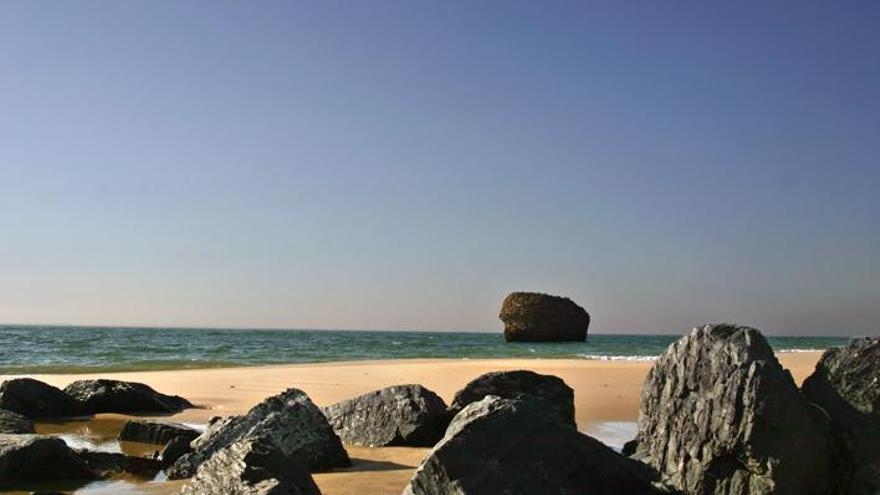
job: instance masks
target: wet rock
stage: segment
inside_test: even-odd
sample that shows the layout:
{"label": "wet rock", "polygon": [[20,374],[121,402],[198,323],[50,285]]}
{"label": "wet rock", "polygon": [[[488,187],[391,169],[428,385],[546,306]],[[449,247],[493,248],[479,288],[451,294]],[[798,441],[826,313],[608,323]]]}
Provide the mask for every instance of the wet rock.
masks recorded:
{"label": "wet rock", "polygon": [[125,473],[146,479],[152,479],[164,467],[158,460],[127,455],[119,453],[114,453],[83,450],[79,450],[75,452],[86,463],[90,470],[97,474],[100,478],[106,478],[116,474]]}
{"label": "wet rock", "polygon": [[446,403],[433,392],[419,385],[397,385],[368,393],[327,407],[323,411],[330,424],[344,443],[371,446],[432,446],[443,436],[447,421]]}
{"label": "wet rock", "polygon": [[194,477],[180,490],[182,495],[320,495],[320,491],[306,468],[289,456],[271,440],[267,438],[253,438],[239,441],[221,449],[200,465]]}
{"label": "wet rock", "polygon": [[58,388],[37,380],[26,378],[18,378],[3,382],[0,386],[0,408],[15,412],[31,418],[67,417],[81,415],[82,413],[76,402]]}
{"label": "wet rock", "polygon": [[200,435],[199,431],[193,428],[177,423],[146,420],[129,420],[124,425],[118,437],[119,440],[164,445],[178,437],[184,437],[188,443]]}
{"label": "wet rock", "polygon": [[0,409],[0,434],[24,434],[35,433],[33,422],[28,418],[20,414],[4,409]]}
{"label": "wet rock", "polygon": [[96,475],[80,457],[59,438],[37,435],[18,435],[0,434],[0,485],[18,483],[82,480],[97,479]]}
{"label": "wet rock", "polygon": [[585,341],[591,317],[583,308],[567,298],[538,293],[524,292],[515,292],[508,295],[503,302],[499,317],[505,323],[504,333],[506,341]]}
{"label": "wet rock", "polygon": [[174,438],[168,442],[159,454],[159,459],[165,467],[172,465],[183,456],[193,451],[191,445],[190,447],[191,439],[180,436]]}
{"label": "wet rock", "polygon": [[880,337],[851,340],[844,348],[827,350],[820,359],[813,374],[805,380],[802,389],[804,394],[827,413],[831,420],[832,430],[842,461],[841,493],[852,495],[875,495],[880,492]]}
{"label": "wet rock", "polygon": [[194,450],[177,460],[167,472],[170,479],[191,477],[200,465],[218,451],[236,442],[263,437],[273,438],[281,451],[311,472],[350,465],[350,460],[339,439],[323,414],[304,392],[292,388],[278,395],[268,398],[244,415],[225,418],[212,423],[204,433],[190,444]]}
{"label": "wet rock", "polygon": [[159,393],[147,385],[141,383],[112,380],[100,379],[98,380],[86,380],[76,381],[65,387],[64,392],[77,402],[86,414],[109,413],[148,412],[163,413],[175,413],[194,406],[190,402],[180,396],[171,396]]}
{"label": "wet rock", "polygon": [[528,394],[547,401],[562,423],[575,427],[574,391],[561,379],[551,375],[544,375],[525,370],[493,372],[482,375],[470,382],[461,390],[457,392],[452,403],[449,408],[450,415],[454,415],[470,403],[478,401],[489,395],[493,395],[511,399],[523,394]]}
{"label": "wet rock", "polygon": [[735,325],[720,324],[701,327],[671,345],[660,357],[649,373],[641,394],[636,458],[644,461],[659,471],[667,483],[689,494],[826,494],[833,490],[836,470],[834,448],[830,440],[827,421],[818,409],[807,401],[797,388],[789,372],[781,367],[764,337],[755,329]]}

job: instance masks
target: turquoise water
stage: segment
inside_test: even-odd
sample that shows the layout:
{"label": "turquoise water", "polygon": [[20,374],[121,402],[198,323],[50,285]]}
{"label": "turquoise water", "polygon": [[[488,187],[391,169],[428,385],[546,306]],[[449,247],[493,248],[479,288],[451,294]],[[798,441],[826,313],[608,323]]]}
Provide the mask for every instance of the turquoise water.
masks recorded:
{"label": "turquoise water", "polygon": [[[337,361],[410,358],[513,358],[649,359],[660,354],[678,335],[614,335],[590,334],[585,343],[506,343],[501,333],[337,331],[221,329],[81,327],[67,326],[8,326],[0,326],[0,373],[5,374],[198,368]],[[820,350],[845,344],[847,338],[827,337],[768,337],[777,351]]]}

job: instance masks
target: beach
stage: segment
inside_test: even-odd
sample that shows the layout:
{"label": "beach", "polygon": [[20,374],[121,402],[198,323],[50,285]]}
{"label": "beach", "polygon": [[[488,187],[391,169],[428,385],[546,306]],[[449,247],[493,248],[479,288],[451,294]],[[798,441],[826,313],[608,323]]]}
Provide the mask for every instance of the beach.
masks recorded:
{"label": "beach", "polygon": [[[646,361],[564,359],[407,359],[397,360],[345,362],[209,369],[152,371],[90,374],[63,374],[27,375],[60,387],[79,379],[104,378],[143,382],[164,393],[182,395],[199,407],[163,419],[204,425],[211,417],[243,413],[265,398],[292,387],[304,390],[318,406],[324,406],[376,389],[396,384],[418,383],[434,391],[448,402],[470,380],[489,371],[524,369],[560,377],[575,390],[576,420],[581,431],[595,436],[612,445],[626,439],[607,439],[608,425],[628,425],[629,430],[638,417],[638,401],[642,384],[653,362]],[[372,494],[399,494],[407,483],[414,469],[429,450],[422,448],[373,448],[346,446],[354,465],[349,468],[313,475],[325,495]],[[790,370],[795,381],[800,384],[812,371],[822,352],[791,352],[777,354],[782,365]],[[88,431],[95,435],[113,436],[127,417],[119,415],[98,415],[87,423]],[[172,493],[180,487],[179,481],[134,486],[128,493]],[[38,432],[59,433],[58,425],[38,424]],[[113,493],[96,487],[81,493]]]}

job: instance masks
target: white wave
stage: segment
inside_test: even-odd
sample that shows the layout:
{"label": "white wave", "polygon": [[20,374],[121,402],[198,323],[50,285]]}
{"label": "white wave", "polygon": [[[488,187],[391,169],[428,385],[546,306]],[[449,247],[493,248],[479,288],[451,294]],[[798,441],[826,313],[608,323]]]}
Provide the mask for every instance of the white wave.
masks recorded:
{"label": "white wave", "polygon": [[807,348],[793,348],[791,349],[781,349],[775,352],[784,353],[808,353],[819,352],[823,352],[827,349]]}
{"label": "white wave", "polygon": [[623,356],[605,355],[597,354],[577,354],[578,357],[589,360],[612,361],[655,361],[659,356],[654,355],[650,356],[635,356],[633,355]]}

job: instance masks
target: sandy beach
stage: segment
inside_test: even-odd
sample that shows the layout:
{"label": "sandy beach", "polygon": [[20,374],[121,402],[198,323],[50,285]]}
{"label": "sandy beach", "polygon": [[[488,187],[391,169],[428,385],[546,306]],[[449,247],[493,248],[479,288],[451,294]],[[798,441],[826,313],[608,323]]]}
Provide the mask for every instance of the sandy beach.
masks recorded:
{"label": "sandy beach", "polygon": [[[400,360],[306,364],[237,368],[136,372],[89,375],[30,375],[53,385],[63,386],[74,380],[101,377],[143,382],[162,392],[184,396],[200,407],[166,418],[170,420],[192,423],[205,423],[213,416],[240,414],[265,398],[295,386],[307,392],[316,404],[323,406],[379,388],[395,384],[419,383],[433,390],[449,402],[457,391],[470,380],[488,371],[522,369],[559,376],[575,390],[576,419],[580,430],[594,435],[602,425],[611,422],[633,422],[637,420],[639,395],[642,383],[653,362],[647,361],[616,361],[549,359],[445,360]],[[315,475],[316,481],[326,495],[369,494],[399,494],[428,449],[406,448],[370,448],[346,446],[355,464],[350,468]],[[811,373],[821,352],[779,353],[779,359],[799,384]],[[114,415],[101,415],[77,427],[81,430],[86,427],[91,434],[113,436],[127,417]],[[162,483],[138,487],[138,493],[174,493],[180,483]],[[58,432],[58,425],[37,425],[40,432]]]}

